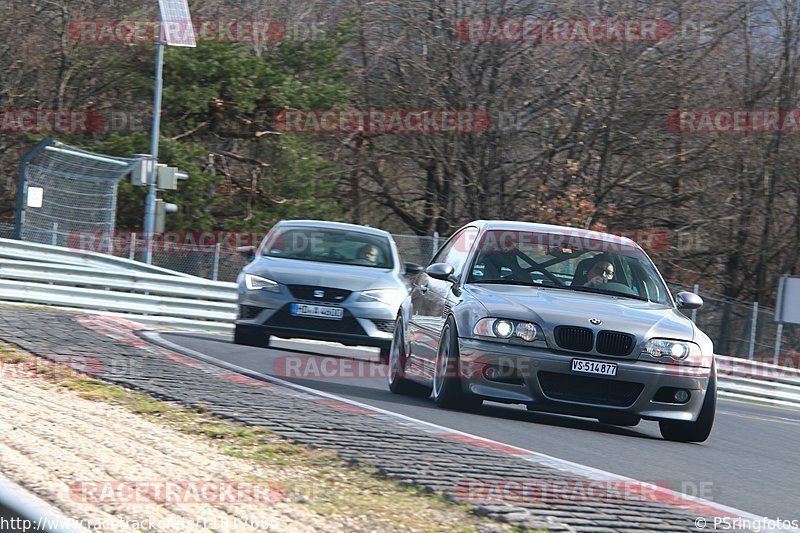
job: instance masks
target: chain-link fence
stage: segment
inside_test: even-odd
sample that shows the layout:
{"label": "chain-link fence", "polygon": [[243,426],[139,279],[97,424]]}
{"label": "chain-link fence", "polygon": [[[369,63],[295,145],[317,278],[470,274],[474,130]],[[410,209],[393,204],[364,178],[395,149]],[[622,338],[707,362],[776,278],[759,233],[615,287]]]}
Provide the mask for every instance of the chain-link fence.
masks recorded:
{"label": "chain-link fence", "polygon": [[16,237],[28,241],[65,246],[70,246],[69,240],[78,232],[113,233],[116,216],[117,186],[120,179],[131,171],[138,160],[112,157],[81,150],[50,139],[45,139],[24,156],[20,165],[19,190],[17,209]]}
{"label": "chain-link fence", "polygon": [[800,352],[800,325],[784,324],[781,335],[778,359],[775,359],[776,340],[778,336],[778,325],[775,321],[775,309],[760,306],[755,302],[746,302],[735,300],[697,288],[689,288],[670,285],[673,293],[684,290],[697,292],[703,299],[704,305],[700,309],[686,312],[705,333],[709,335],[714,342],[716,353],[737,357],[750,358],[764,362],[778,362],[792,366],[797,366],[797,359]]}

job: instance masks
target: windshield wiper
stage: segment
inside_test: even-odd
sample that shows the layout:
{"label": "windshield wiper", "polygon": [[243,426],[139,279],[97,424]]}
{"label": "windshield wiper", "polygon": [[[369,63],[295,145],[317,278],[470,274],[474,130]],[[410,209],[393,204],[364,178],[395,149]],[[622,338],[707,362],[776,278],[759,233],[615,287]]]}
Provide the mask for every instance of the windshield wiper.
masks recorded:
{"label": "windshield wiper", "polygon": [[608,290],[604,290],[597,288],[588,287],[582,286],[577,286],[573,287],[568,287],[572,290],[582,292],[587,292],[595,294],[618,296],[642,301],[651,302],[648,298],[641,296],[622,292],[618,291]]}

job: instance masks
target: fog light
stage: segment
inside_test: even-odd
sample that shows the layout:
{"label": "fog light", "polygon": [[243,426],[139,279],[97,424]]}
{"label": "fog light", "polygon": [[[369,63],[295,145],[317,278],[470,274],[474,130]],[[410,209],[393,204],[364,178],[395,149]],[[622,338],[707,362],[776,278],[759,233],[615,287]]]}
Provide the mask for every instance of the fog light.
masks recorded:
{"label": "fog light", "polygon": [[689,392],[685,390],[679,389],[675,391],[674,395],[674,399],[676,403],[684,403],[688,401],[689,397]]}
{"label": "fog light", "polygon": [[522,378],[518,374],[516,370],[513,366],[508,366],[504,365],[500,366],[489,364],[483,368],[483,374],[485,378],[491,381],[513,384],[522,384],[523,382]]}

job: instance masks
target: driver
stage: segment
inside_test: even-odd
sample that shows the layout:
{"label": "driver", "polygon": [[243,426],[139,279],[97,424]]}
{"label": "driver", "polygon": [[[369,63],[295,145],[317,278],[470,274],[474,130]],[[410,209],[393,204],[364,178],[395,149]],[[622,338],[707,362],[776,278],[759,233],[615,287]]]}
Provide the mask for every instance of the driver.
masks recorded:
{"label": "driver", "polygon": [[609,260],[600,260],[595,263],[587,273],[587,277],[588,281],[584,284],[585,287],[596,288],[613,280],[614,276],[614,266]]}
{"label": "driver", "polygon": [[378,249],[375,245],[367,244],[360,248],[357,255],[357,264],[372,265],[378,265],[378,257],[379,253]]}

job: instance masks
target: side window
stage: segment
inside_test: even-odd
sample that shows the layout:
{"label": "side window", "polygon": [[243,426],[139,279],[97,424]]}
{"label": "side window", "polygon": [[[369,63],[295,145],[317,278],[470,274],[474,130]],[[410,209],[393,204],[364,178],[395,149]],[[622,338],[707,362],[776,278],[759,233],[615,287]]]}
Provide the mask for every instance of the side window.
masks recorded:
{"label": "side window", "polygon": [[467,261],[468,256],[476,238],[478,232],[476,228],[470,227],[465,229],[460,233],[451,241],[452,245],[446,253],[444,262],[451,264],[454,268],[454,272],[456,276],[460,276]]}
{"label": "side window", "polygon": [[446,244],[439,250],[431,261],[431,264],[438,263],[446,262],[447,255],[452,248],[455,242],[458,237],[457,236],[452,239],[446,242]]}

